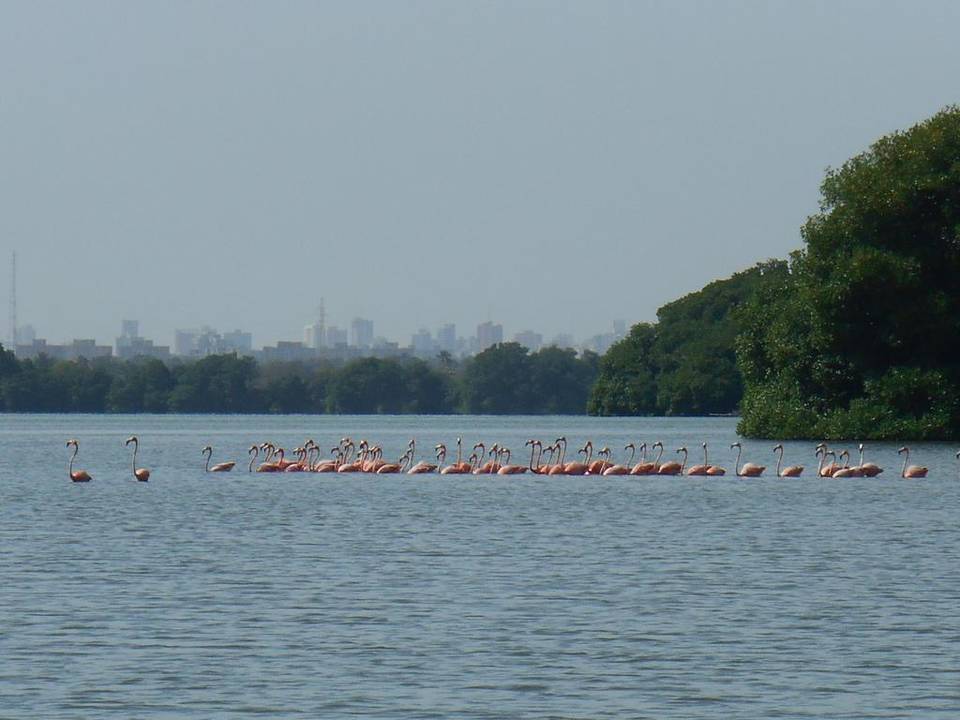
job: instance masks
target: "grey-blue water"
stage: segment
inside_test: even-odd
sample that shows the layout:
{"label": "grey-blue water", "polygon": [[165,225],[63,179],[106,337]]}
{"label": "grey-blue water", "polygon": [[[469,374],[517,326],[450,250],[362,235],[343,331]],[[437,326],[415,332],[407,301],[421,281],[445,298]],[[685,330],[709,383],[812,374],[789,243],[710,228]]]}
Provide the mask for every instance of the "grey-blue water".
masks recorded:
{"label": "grey-blue water", "polygon": [[[311,436],[328,448],[345,435],[381,442],[392,459],[415,436],[424,450],[438,442],[502,442],[518,450],[529,437],[611,446],[620,459],[625,442],[662,439],[669,449],[709,441],[714,462],[732,469],[733,420],[443,417],[308,417],[0,416],[0,623],[0,718],[320,717],[447,718],[960,718],[960,485],[953,446],[916,446],[911,461],[931,467],[928,480],[900,480],[895,445],[872,445],[867,456],[887,469],[879,479],[802,479],[668,478],[414,476],[203,474],[199,448],[212,442],[216,460],[244,460],[250,443],[270,439],[290,447]],[[78,464],[95,476],[90,484],[71,484],[66,475],[66,438],[81,439]],[[142,439],[139,463],[154,473],[147,484],[133,481],[124,439],[134,432]],[[745,442],[744,459],[772,465],[771,442]],[[811,443],[787,443],[787,461],[814,464]]]}

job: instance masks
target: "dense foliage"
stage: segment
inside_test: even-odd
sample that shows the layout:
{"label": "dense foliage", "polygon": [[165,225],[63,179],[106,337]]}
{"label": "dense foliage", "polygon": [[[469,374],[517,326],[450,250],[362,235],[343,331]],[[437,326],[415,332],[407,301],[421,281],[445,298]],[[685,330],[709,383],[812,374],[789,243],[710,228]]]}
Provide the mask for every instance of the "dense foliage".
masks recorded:
{"label": "dense foliage", "polygon": [[739,431],[750,436],[949,439],[960,436],[960,172],[960,109],[952,106],[911,129],[882,138],[867,151],[828,173],[822,185],[821,211],[809,219],[802,229],[805,249],[792,255],[789,274],[760,292],[745,308],[737,358],[746,383]]}
{"label": "dense foliage", "polygon": [[362,358],[337,366],[327,363],[272,363],[260,366],[251,358],[223,355],[168,365],[155,359],[78,361],[18,360],[0,345],[0,410],[34,412],[335,413],[447,413],[464,411],[500,414],[517,413],[583,413],[597,366],[597,356],[589,352],[579,358],[574,351],[549,348],[533,353],[513,342],[495,346],[460,364],[445,354],[432,363],[410,358],[400,359]]}
{"label": "dense foliage", "polygon": [[786,262],[770,261],[717,282],[659,308],[657,324],[642,323],[633,326],[628,336],[613,346],[600,361],[600,372],[589,401],[589,411],[594,414],[611,415],[699,415],[734,412],[738,407],[742,393],[742,380],[736,366],[735,340],[741,326],[736,310],[747,301],[761,285],[787,275]]}

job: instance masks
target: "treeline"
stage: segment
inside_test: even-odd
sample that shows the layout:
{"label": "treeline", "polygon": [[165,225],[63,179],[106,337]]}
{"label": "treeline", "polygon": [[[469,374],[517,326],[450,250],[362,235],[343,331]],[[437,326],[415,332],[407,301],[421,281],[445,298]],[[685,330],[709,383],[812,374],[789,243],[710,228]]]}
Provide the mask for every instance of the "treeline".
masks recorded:
{"label": "treeline", "polygon": [[735,342],[741,328],[740,308],[764,285],[777,282],[787,274],[787,264],[782,261],[769,261],[725,279],[712,282],[702,289],[661,307],[655,324],[641,323],[633,326],[628,336],[614,345],[600,360],[600,372],[589,401],[589,413],[601,415],[701,415],[734,413],[738,408],[743,392],[743,380],[737,366]]}
{"label": "treeline", "polygon": [[789,273],[757,294],[743,311],[743,328],[737,343],[740,367],[746,382],[739,431],[750,436],[785,437],[955,439],[960,436],[960,109],[954,106],[903,132],[888,135],[826,176],[821,188],[821,210],[801,228],[805,247],[791,256]]}
{"label": "treeline", "polygon": [[211,356],[197,361],[169,364],[146,358],[125,362],[107,359],[87,361],[20,360],[0,346],[0,408],[9,412],[165,413],[404,413],[583,414],[597,371],[598,357],[590,352],[578,357],[574,350],[551,347],[532,353],[516,343],[503,343],[461,362],[443,354],[432,362],[409,358],[399,359],[364,358],[337,365],[326,363],[272,363],[260,366],[251,358],[228,355]]}

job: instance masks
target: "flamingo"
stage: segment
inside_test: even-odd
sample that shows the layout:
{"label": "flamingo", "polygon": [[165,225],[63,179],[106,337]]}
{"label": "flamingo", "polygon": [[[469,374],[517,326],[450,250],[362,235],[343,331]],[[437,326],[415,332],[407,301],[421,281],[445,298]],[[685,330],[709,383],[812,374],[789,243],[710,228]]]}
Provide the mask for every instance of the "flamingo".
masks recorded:
{"label": "flamingo", "polygon": [[639,449],[641,454],[641,459],[634,466],[631,470],[631,475],[649,475],[655,473],[656,463],[647,460],[647,445],[645,442],[640,445]]}
{"label": "flamingo", "polygon": [[563,467],[563,473],[569,475],[585,475],[588,471],[592,457],[593,448],[592,441],[588,440],[583,448],[579,449],[577,455],[583,453],[585,457],[585,462],[572,461]]}
{"label": "flamingo", "polygon": [[[682,452],[683,454],[683,462],[679,463],[675,461],[669,461],[660,466],[657,472],[660,475],[682,475],[685,464],[687,460],[688,452],[686,447],[682,447],[677,450],[678,454]],[[661,451],[663,449],[661,443]]]}
{"label": "flamingo", "polygon": [[73,462],[79,451],[78,440],[74,439],[69,439],[66,443],[66,447],[73,447],[73,453],[71,456],[68,467],[68,474],[72,482],[88,482],[92,480],[92,478],[86,470],[73,470]]}
{"label": "flamingo", "polygon": [[502,448],[500,452],[506,456],[506,462],[500,464],[496,474],[503,475],[525,474],[528,468],[524,465],[510,464],[511,452],[509,448]]}
{"label": "flamingo", "polygon": [[624,447],[624,450],[630,449],[631,451],[630,459],[624,462],[626,464],[616,464],[612,465],[603,471],[603,476],[618,476],[630,474],[630,470],[635,452],[635,447],[632,442]]}
{"label": "flamingo", "polygon": [[859,467],[849,467],[850,452],[844,449],[840,454],[840,459],[843,463],[841,468],[837,470],[833,473],[832,477],[837,478],[858,477],[862,477],[863,474]]}
{"label": "flamingo", "polygon": [[560,454],[556,464],[552,465],[548,471],[548,475],[561,475],[566,473],[566,466],[564,462],[565,458],[567,443],[565,436],[563,436],[556,439],[555,446]]}
{"label": "flamingo", "polygon": [[303,447],[294,448],[294,453],[297,457],[297,461],[287,464],[283,471],[288,473],[297,472],[303,472],[305,469],[307,455],[309,454],[307,449]]}
{"label": "flamingo", "polygon": [[132,436],[125,441],[125,445],[134,444],[133,459],[133,474],[137,481],[144,482],[148,481],[150,476],[150,471],[145,468],[136,468],[136,458],[138,450],[138,439],[136,436]]}
{"label": "flamingo", "polygon": [[[419,461],[407,470],[405,474],[422,474],[431,473],[437,470],[437,465],[423,461]],[[411,463],[416,456],[416,451],[415,438],[408,443],[408,451],[410,456]]]}
{"label": "flamingo", "polygon": [[[462,438],[457,438],[458,449],[456,462],[444,467],[440,470],[441,474],[467,474],[471,472],[472,468],[470,464],[462,461]],[[443,443],[436,447],[442,448],[444,458],[446,454],[446,447]]]}
{"label": "flamingo", "polygon": [[248,472],[253,472],[253,465],[259,454],[259,447],[256,445],[251,445],[248,451],[248,455],[250,455],[250,459],[248,467]]}
{"label": "flamingo", "polygon": [[883,468],[874,463],[864,463],[863,459],[864,455],[864,443],[859,443],[859,466],[865,477],[875,477],[883,472]]}
{"label": "flamingo", "polygon": [[279,463],[271,461],[274,454],[278,454],[282,462],[284,452],[282,448],[277,448],[271,443],[267,442],[260,445],[260,450],[264,452],[264,461],[257,467],[256,472],[280,472],[282,468]]}
{"label": "flamingo", "polygon": [[660,466],[660,461],[664,452],[664,447],[662,441],[658,441],[651,446],[651,450],[654,448],[659,448],[659,452],[656,458],[652,463],[652,467],[647,474],[659,474]]}
{"label": "flamingo", "polygon": [[782,444],[778,444],[772,449],[776,453],[779,449],[779,453],[776,472],[777,477],[799,477],[803,471],[803,466],[788,466],[781,471],[782,459],[783,461],[784,448]]}
{"label": "flamingo", "polygon": [[318,473],[323,473],[336,472],[340,465],[342,464],[343,458],[341,447],[339,445],[329,450],[334,457],[333,459],[318,463],[314,471]]}
{"label": "flamingo", "polygon": [[704,454],[704,460],[703,464],[691,466],[687,471],[687,476],[706,476],[709,468],[707,449],[707,442],[701,443]]}
{"label": "flamingo", "polygon": [[602,475],[607,468],[613,466],[609,461],[611,451],[609,447],[605,447],[600,449],[597,454],[599,459],[589,464],[588,474],[595,475]]}
{"label": "flamingo", "polygon": [[401,473],[412,456],[409,449],[400,456],[400,457],[396,463],[386,463],[379,467],[376,472],[378,474],[394,474]]}
{"label": "flamingo", "polygon": [[927,467],[915,465],[908,465],[909,455],[910,451],[908,447],[904,446],[898,450],[898,455],[904,453],[905,453],[904,463],[901,473],[901,478],[925,478],[928,472]]}
{"label": "flamingo", "polygon": [[210,460],[212,456],[212,447],[208,445],[202,449],[201,454],[206,454],[205,472],[228,472],[232,470],[236,463],[234,462],[225,462],[217,464],[210,468]]}
{"label": "flamingo", "polygon": [[741,468],[740,462],[742,451],[741,442],[736,442],[730,445],[731,448],[738,447],[738,453],[735,465],[735,474],[739,477],[760,477],[765,470],[765,466],[761,466],[751,463],[744,463]]}
{"label": "flamingo", "polygon": [[[835,462],[836,458],[835,453],[828,450],[826,443],[821,443],[816,446],[816,455],[819,457],[818,472],[819,477],[832,477],[835,472],[842,467]],[[835,461],[825,465],[827,455],[832,455]]]}
{"label": "flamingo", "polygon": [[[538,441],[540,449],[537,460],[537,473],[539,474],[548,475],[553,467],[553,459],[558,451],[558,448],[554,445],[549,445],[545,447]],[[549,453],[546,462],[543,461],[543,453]]]}
{"label": "flamingo", "polygon": [[457,459],[453,466],[458,469],[450,472],[453,472],[457,474],[469,474],[472,470],[471,464],[462,459],[462,438],[457,436]]}

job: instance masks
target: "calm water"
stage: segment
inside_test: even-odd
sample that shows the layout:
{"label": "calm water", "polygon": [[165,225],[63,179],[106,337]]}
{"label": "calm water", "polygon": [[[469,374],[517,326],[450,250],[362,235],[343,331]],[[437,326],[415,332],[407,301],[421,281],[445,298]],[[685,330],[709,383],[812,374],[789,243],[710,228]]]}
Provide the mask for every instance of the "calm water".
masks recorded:
{"label": "calm water", "polygon": [[[392,458],[415,436],[424,452],[437,442],[499,442],[519,449],[528,437],[586,439],[621,450],[625,442],[662,439],[669,449],[709,441],[712,461],[732,469],[733,420],[440,417],[306,417],[0,416],[0,542],[0,718],[306,717],[755,718],[960,718],[960,484],[953,446],[917,445],[912,460],[932,468],[926,481],[899,480],[895,445],[872,445],[867,456],[887,469],[874,480],[762,479],[468,477],[203,474],[200,447],[214,444],[214,460],[244,460],[250,443],[270,439],[290,447],[311,436],[327,448],[345,435],[381,442]],[[66,477],[66,438],[82,441],[78,465],[95,476],[89,485],[72,485]],[[154,472],[148,484],[132,481],[123,440],[133,432],[142,439],[139,463]],[[769,442],[745,442],[744,459],[774,465]],[[787,444],[787,461],[814,465],[811,442]]]}

